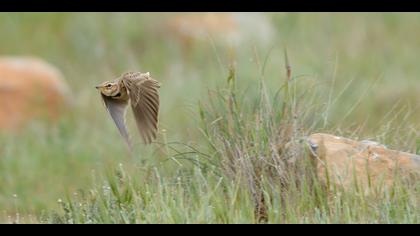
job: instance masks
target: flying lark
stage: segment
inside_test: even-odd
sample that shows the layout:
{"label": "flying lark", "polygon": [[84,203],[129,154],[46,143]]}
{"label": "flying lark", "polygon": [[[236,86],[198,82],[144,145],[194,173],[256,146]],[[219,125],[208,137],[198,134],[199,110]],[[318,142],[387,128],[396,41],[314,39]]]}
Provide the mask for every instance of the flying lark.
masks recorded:
{"label": "flying lark", "polygon": [[149,144],[156,138],[159,107],[159,95],[158,90],[160,87],[160,83],[152,78],[151,77],[149,72],[145,73],[135,72],[127,72],[120,77],[112,81],[104,82],[97,86],[96,87],[100,92],[105,105],[110,115],[118,128],[121,135],[131,150],[132,148],[132,144],[125,123],[125,116],[128,104],[130,103],[136,122],[140,134],[145,144]]}

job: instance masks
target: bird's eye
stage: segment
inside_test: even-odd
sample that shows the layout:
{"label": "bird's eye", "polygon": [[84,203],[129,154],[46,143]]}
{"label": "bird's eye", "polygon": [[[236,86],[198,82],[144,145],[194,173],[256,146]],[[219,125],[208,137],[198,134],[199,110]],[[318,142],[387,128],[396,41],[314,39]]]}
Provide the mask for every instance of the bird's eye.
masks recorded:
{"label": "bird's eye", "polygon": [[106,86],[107,88],[111,88],[112,85],[111,84],[107,84]]}

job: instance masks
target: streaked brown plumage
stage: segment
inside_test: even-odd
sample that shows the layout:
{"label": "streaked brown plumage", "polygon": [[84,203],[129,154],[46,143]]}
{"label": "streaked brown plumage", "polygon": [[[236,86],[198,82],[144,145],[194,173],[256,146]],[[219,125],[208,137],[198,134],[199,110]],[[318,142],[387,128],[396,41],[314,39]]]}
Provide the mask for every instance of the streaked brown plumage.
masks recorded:
{"label": "streaked brown plumage", "polygon": [[159,96],[158,89],[161,87],[159,82],[150,77],[150,73],[129,72],[122,75],[122,76],[113,81],[107,81],[95,87],[101,92],[101,95],[108,111],[125,141],[131,149],[132,147],[131,141],[125,123],[125,116],[127,105],[130,103],[135,118],[139,133],[140,133],[145,144],[149,144],[156,138],[157,130],[159,107]]}

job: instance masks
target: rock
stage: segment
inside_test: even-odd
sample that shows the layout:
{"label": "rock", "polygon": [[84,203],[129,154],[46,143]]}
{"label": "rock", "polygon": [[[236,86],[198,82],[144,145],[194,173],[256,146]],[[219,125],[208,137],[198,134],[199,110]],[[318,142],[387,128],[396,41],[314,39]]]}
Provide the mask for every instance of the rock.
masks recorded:
{"label": "rock", "polygon": [[183,41],[198,40],[202,39],[207,40],[209,35],[213,36],[216,35],[221,34],[227,37],[235,37],[238,29],[238,25],[230,13],[192,13],[188,14],[177,15],[170,19],[167,23],[168,28],[174,36],[181,38]]}
{"label": "rock", "polygon": [[389,149],[378,143],[371,141],[357,141],[328,134],[318,133],[309,136],[308,141],[312,157],[317,159],[316,166],[318,175],[321,182],[327,185],[328,177],[331,184],[335,184],[341,186],[345,189],[349,189],[355,186],[355,179],[359,187],[363,187],[365,191],[372,187],[378,187],[383,183],[386,188],[391,188],[397,176],[404,180],[420,174],[420,156],[413,154]]}
{"label": "rock", "polygon": [[237,46],[247,41],[254,46],[270,47],[273,42],[275,34],[275,29],[267,14],[261,13],[248,13],[196,13],[180,14],[169,18],[165,24],[166,30],[171,38],[178,40],[185,50],[189,50],[195,42],[200,41],[210,43],[212,39],[217,43],[221,43],[228,46]]}
{"label": "rock", "polygon": [[38,118],[47,119],[54,122],[66,108],[68,101],[67,95],[69,90],[60,71],[47,63],[40,59],[29,57],[0,57],[0,130],[17,130],[21,128],[30,121]]}

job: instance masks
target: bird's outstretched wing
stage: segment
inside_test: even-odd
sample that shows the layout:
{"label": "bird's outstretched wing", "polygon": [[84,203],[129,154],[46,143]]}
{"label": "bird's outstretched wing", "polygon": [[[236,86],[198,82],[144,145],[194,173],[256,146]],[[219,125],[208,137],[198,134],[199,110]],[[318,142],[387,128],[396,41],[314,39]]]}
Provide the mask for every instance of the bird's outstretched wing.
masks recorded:
{"label": "bird's outstretched wing", "polygon": [[160,83],[154,79],[150,78],[148,74],[134,73],[132,75],[123,78],[123,82],[126,87],[127,88],[131,103],[131,105],[139,132],[140,133],[145,144],[149,144],[156,138],[157,132],[158,117],[159,109],[159,95],[158,90],[160,87]]}
{"label": "bird's outstretched wing", "polygon": [[103,100],[106,107],[109,113],[112,118],[125,142],[126,142],[130,149],[131,150],[132,150],[132,146],[128,131],[127,130],[125,123],[125,116],[126,110],[128,103],[128,101],[120,100],[118,100],[102,95]]}

